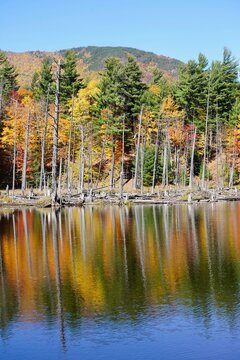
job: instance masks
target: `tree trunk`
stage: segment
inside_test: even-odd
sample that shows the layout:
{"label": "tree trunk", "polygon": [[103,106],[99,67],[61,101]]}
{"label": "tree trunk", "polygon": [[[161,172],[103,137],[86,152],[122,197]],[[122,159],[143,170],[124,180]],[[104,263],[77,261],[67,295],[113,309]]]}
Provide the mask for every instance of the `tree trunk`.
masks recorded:
{"label": "tree trunk", "polygon": [[216,117],[216,153],[215,158],[216,156],[216,186],[218,190],[219,188],[219,172],[218,155],[219,139],[219,129],[218,116],[218,112],[217,110]]}
{"label": "tree trunk", "polygon": [[185,162],[184,167],[183,182],[183,186],[186,187],[187,172],[188,164],[188,140],[189,142],[188,137],[188,132],[187,134],[186,143],[184,151],[184,158]]}
{"label": "tree trunk", "polygon": [[146,147],[146,129],[147,125],[146,124],[142,138],[141,153],[141,173],[140,182],[141,192],[141,196],[143,193],[143,184],[144,168],[145,155]]}
{"label": "tree trunk", "polygon": [[116,151],[115,145],[116,147],[115,140],[115,135],[112,135],[112,160],[111,164],[110,179],[110,191],[111,193],[114,187],[114,174],[115,158],[115,149]]}
{"label": "tree trunk", "polygon": [[193,186],[194,170],[194,157],[195,149],[196,137],[197,129],[195,126],[194,135],[192,147],[191,157],[190,174],[189,183],[189,187],[191,190]]}
{"label": "tree trunk", "polygon": [[153,194],[154,192],[156,180],[156,176],[158,161],[159,144],[160,125],[160,119],[158,119],[157,134],[156,138],[155,147],[154,164],[153,172],[152,185],[152,189],[151,193]]}
{"label": "tree trunk", "polygon": [[202,189],[204,189],[205,185],[205,179],[206,161],[207,144],[208,132],[208,123],[209,111],[210,93],[210,78],[209,81],[208,87],[207,104],[206,118],[205,125],[205,131],[204,148],[204,157],[203,161],[202,178]]}
{"label": "tree trunk", "polygon": [[120,181],[120,197],[122,200],[123,196],[123,192],[124,170],[124,160],[125,144],[125,116],[124,114],[123,120],[122,137],[122,155],[121,164]]}
{"label": "tree trunk", "polygon": [[93,177],[92,160],[92,126],[90,129],[90,138],[88,148],[88,189],[90,192],[90,193],[92,192],[93,184]]}
{"label": "tree trunk", "polygon": [[46,140],[48,121],[48,112],[49,100],[50,86],[48,86],[48,90],[46,100],[45,116],[44,127],[44,131],[42,139],[41,150],[41,161],[40,180],[40,191],[42,191],[42,188],[45,187],[45,181],[46,183],[45,174],[45,150]]}
{"label": "tree trunk", "polygon": [[229,183],[229,188],[232,188],[233,184],[234,171],[235,167],[236,157],[235,140],[234,138],[234,144],[232,156],[232,164],[230,172]]}
{"label": "tree trunk", "polygon": [[24,155],[23,163],[22,174],[22,193],[24,196],[24,192],[26,188],[26,180],[27,166],[28,148],[29,133],[30,121],[30,111],[29,109],[28,114],[26,128],[25,134],[25,138]]}
{"label": "tree trunk", "polygon": [[57,66],[56,75],[56,83],[55,104],[54,122],[53,133],[53,146],[52,167],[52,200],[53,204],[57,202],[57,176],[58,156],[58,137],[59,117],[59,103],[60,87],[60,83],[61,63],[59,59]]}
{"label": "tree trunk", "polygon": [[14,141],[13,158],[13,166],[12,183],[12,197],[14,197],[15,186],[16,168],[16,157],[17,153],[16,144],[17,139],[16,128],[16,122],[17,112],[18,102],[16,101],[15,115],[14,124]]}
{"label": "tree trunk", "polygon": [[139,163],[140,147],[141,131],[142,123],[143,111],[143,107],[142,105],[141,109],[139,121],[138,136],[137,141],[136,156],[135,171],[134,182],[133,186],[135,190],[138,188],[138,173]]}
{"label": "tree trunk", "polygon": [[220,140],[219,138],[220,145],[219,143],[220,147],[220,188],[223,189],[224,187],[224,182],[223,165],[223,154],[222,137],[222,129],[220,133]]}
{"label": "tree trunk", "polygon": [[79,171],[79,192],[82,193],[84,188],[84,130],[83,125],[80,126],[81,138],[80,154]]}
{"label": "tree trunk", "polygon": [[163,170],[162,183],[163,187],[168,186],[168,150],[169,146],[168,139],[168,121],[165,130],[165,135],[164,152],[164,159]]}
{"label": "tree trunk", "polygon": [[68,149],[68,155],[67,172],[67,190],[70,195],[71,191],[71,149],[72,131],[73,116],[74,108],[74,93],[73,91],[72,98],[72,106],[70,122],[69,138]]}
{"label": "tree trunk", "polygon": [[62,183],[61,185],[62,173],[62,158],[60,158],[59,172],[58,185],[58,194],[60,197],[61,193],[61,187]]}

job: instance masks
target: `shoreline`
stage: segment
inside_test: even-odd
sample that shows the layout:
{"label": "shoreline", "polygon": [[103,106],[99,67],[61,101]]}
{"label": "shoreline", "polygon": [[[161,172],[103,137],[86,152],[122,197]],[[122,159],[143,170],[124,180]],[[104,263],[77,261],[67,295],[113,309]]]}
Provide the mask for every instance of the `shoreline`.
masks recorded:
{"label": "shoreline", "polygon": [[62,195],[58,200],[58,202],[53,204],[50,196],[32,195],[27,196],[17,195],[13,197],[4,195],[0,197],[0,208],[15,208],[19,207],[42,208],[82,207],[83,206],[98,206],[115,205],[119,206],[128,205],[163,205],[192,204],[215,203],[229,201],[240,201],[240,193],[237,189],[233,190],[226,189],[219,191],[214,190],[194,191],[166,191],[160,194],[154,194],[124,193],[121,198],[119,193],[99,193]]}

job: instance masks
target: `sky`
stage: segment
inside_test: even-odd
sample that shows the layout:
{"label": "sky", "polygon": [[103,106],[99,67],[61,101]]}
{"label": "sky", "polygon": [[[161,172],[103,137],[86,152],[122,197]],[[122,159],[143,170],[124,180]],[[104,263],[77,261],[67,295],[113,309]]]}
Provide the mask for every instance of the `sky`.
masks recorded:
{"label": "sky", "polygon": [[224,46],[228,47],[236,58],[240,60],[240,27],[239,23],[240,11],[240,0],[91,0],[0,0],[0,49],[14,51],[41,50],[50,51],[90,45],[101,46],[128,46],[176,58],[184,61],[197,58],[199,52],[204,53],[210,61],[216,59],[221,59]]}

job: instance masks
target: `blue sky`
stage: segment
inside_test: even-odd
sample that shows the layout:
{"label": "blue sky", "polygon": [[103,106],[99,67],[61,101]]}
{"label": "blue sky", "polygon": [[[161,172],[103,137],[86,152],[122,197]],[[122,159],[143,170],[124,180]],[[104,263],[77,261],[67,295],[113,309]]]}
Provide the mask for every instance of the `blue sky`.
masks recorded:
{"label": "blue sky", "polygon": [[41,0],[0,0],[0,48],[4,50],[20,51],[33,50],[55,50],[90,45],[129,46],[173,57],[186,61],[191,58],[196,58],[199,52],[203,52],[210,59],[221,59],[223,47],[227,46],[233,53],[236,58],[240,59],[240,27],[239,23],[240,11],[240,0],[151,0]]}

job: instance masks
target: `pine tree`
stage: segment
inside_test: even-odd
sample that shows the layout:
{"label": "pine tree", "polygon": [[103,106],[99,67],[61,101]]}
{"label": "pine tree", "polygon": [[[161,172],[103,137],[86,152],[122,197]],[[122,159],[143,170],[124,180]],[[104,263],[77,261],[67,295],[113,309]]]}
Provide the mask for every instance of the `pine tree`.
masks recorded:
{"label": "pine tree", "polygon": [[3,52],[0,52],[0,84],[2,87],[2,93],[5,101],[7,101],[10,94],[12,90],[17,90],[18,86],[17,85],[17,73],[15,67],[11,65]]}
{"label": "pine tree", "polygon": [[60,99],[63,104],[66,105],[69,100],[71,100],[73,93],[77,94],[80,89],[84,87],[83,79],[80,78],[77,69],[77,56],[75,52],[70,50],[66,51],[64,61],[62,64],[62,71],[63,71],[61,79],[60,92]]}
{"label": "pine tree", "polygon": [[211,77],[212,81],[211,90],[212,118],[216,117],[216,113],[217,111],[219,120],[226,124],[230,119],[230,115],[233,107],[235,103],[237,94],[238,86],[238,65],[237,61],[233,58],[231,52],[225,48],[223,55],[223,61],[221,62],[219,61],[213,62],[211,69]]}
{"label": "pine tree", "polygon": [[112,113],[113,117],[120,115],[122,111],[122,98],[120,92],[121,85],[120,78],[120,73],[122,70],[122,65],[119,59],[115,58],[107,58],[104,69],[101,74],[101,80],[99,86],[99,92],[98,101],[100,109],[108,109]]}
{"label": "pine tree", "polygon": [[124,107],[123,111],[126,115],[127,120],[129,120],[132,126],[138,115],[139,115],[142,103],[142,97],[146,88],[146,84],[142,80],[143,75],[134,57],[129,56],[126,64],[122,67],[119,75],[120,77],[119,81],[120,83],[119,90],[119,94],[123,100],[123,107]]}
{"label": "pine tree", "polygon": [[45,58],[42,63],[42,67],[40,72],[38,72],[34,73],[31,86],[31,90],[32,90],[34,95],[37,100],[41,100],[46,98],[49,89],[50,87],[50,98],[52,101],[54,97],[53,92],[54,83],[52,69],[52,62],[50,58]]}
{"label": "pine tree", "polygon": [[182,66],[179,70],[179,78],[174,90],[174,96],[176,101],[181,107],[185,111],[187,123],[195,123],[199,129],[204,130],[206,107],[208,87],[208,78],[209,78],[207,66],[208,62],[206,58],[203,54],[199,54],[198,61],[190,60],[187,64]]}

